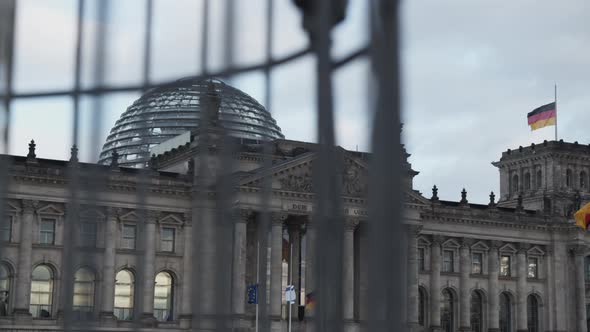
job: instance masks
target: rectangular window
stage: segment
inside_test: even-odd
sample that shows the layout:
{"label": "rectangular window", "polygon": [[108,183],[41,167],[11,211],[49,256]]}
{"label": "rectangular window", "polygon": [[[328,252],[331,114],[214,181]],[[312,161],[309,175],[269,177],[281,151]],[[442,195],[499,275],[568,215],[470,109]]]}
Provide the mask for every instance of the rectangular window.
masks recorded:
{"label": "rectangular window", "polygon": [[505,276],[503,277],[511,276],[511,257],[507,255],[502,255],[500,259],[500,276]]}
{"label": "rectangular window", "polygon": [[41,220],[40,229],[40,239],[39,243],[44,244],[54,244],[55,238],[55,220],[49,219],[43,219]]}
{"label": "rectangular window", "polygon": [[125,249],[135,249],[136,247],[136,226],[134,225],[123,225],[122,232],[122,236],[121,247]]}
{"label": "rectangular window", "polygon": [[443,268],[442,272],[453,272],[454,270],[454,252],[450,250],[444,250],[443,253]]}
{"label": "rectangular window", "polygon": [[425,249],[423,248],[418,248],[418,266],[420,271],[425,271]]}
{"label": "rectangular window", "polygon": [[161,235],[161,251],[166,252],[174,252],[175,236],[175,229],[173,228],[162,228]]}
{"label": "rectangular window", "polygon": [[96,233],[97,235],[96,227],[97,229],[96,223],[90,222],[86,222],[88,223],[82,223],[79,225],[80,239],[80,244],[81,246],[90,247],[95,247],[96,245]]}
{"label": "rectangular window", "polygon": [[5,242],[11,242],[12,236],[12,227],[13,217],[11,216],[7,216],[2,227],[2,229],[1,240]]}
{"label": "rectangular window", "polygon": [[474,274],[481,274],[483,273],[482,264],[483,258],[483,254],[481,253],[473,253],[472,258],[472,269],[471,273]]}
{"label": "rectangular window", "polygon": [[528,258],[528,278],[538,278],[538,259],[536,258]]}

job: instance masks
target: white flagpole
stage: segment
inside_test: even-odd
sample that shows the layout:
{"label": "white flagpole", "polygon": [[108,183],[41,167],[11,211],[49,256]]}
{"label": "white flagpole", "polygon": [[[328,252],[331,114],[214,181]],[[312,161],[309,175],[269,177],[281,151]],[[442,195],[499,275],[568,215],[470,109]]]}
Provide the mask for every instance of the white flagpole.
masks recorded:
{"label": "white flagpole", "polygon": [[[291,242],[290,247],[290,252],[289,265],[290,273],[289,271],[290,278],[289,285],[292,285],[293,277],[292,273],[293,271],[293,257],[292,255],[293,245]],[[289,317],[288,328],[288,332],[291,332],[292,316],[292,301],[289,301]]]}
{"label": "white flagpole", "polygon": [[554,90],[554,94],[555,100],[554,98],[555,104],[555,113],[556,111],[555,118],[555,141],[559,140],[558,139],[557,119],[557,85],[555,82]]}
{"label": "white flagpole", "polygon": [[258,332],[259,312],[259,293],[258,288],[260,287],[259,282],[259,274],[260,254],[260,249],[259,242],[257,242],[257,258],[256,279],[256,300],[255,327],[255,331]]}

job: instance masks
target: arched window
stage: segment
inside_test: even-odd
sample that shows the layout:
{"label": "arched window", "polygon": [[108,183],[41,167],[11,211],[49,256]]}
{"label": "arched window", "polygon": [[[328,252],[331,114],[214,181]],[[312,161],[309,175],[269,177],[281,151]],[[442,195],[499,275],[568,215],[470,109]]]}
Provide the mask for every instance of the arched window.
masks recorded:
{"label": "arched window", "polygon": [[586,189],[587,185],[587,175],[585,171],[581,171],[583,172],[580,172],[580,189]]}
{"label": "arched window", "polygon": [[518,193],[519,191],[519,179],[518,175],[514,174],[512,178],[512,192],[514,193]]}
{"label": "arched window", "polygon": [[572,171],[569,169],[567,169],[566,172],[566,185],[567,187],[571,187],[573,182],[572,175]]}
{"label": "arched window", "polygon": [[52,314],[52,305],[53,285],[54,277],[51,269],[46,265],[39,265],[33,270],[32,275],[31,288],[30,311],[33,317],[49,318]]}
{"label": "arched window", "polygon": [[526,190],[530,190],[531,188],[531,178],[530,173],[526,172],[524,176],[524,189]]}
{"label": "arched window", "polygon": [[536,296],[532,294],[528,296],[527,301],[527,327],[529,332],[538,332],[539,330],[538,307],[538,301],[536,297]]}
{"label": "arched window", "polygon": [[585,282],[590,282],[590,256],[585,256],[585,276]]}
{"label": "arched window", "polygon": [[442,297],[441,316],[440,314],[441,320],[441,325],[442,329],[446,332],[450,332],[454,331],[454,310],[453,304],[454,301],[452,292],[448,289],[444,289],[442,293]]}
{"label": "arched window", "polygon": [[115,283],[114,312],[115,317],[120,320],[130,320],[133,318],[134,296],[134,277],[132,273],[128,270],[122,270],[117,273]]}
{"label": "arched window", "polygon": [[473,291],[471,295],[470,317],[471,329],[474,332],[483,332],[483,299],[479,291]]}
{"label": "arched window", "polygon": [[94,308],[95,275],[92,271],[86,268],[81,268],[75,273],[74,282],[73,309],[77,313],[78,311],[79,318],[91,317]]}
{"label": "arched window", "polygon": [[0,316],[7,316],[9,312],[9,299],[11,282],[10,277],[9,270],[4,264],[0,264]]}
{"label": "arched window", "polygon": [[173,320],[173,279],[171,275],[167,272],[161,272],[156,275],[155,281],[154,296],[154,315],[158,321],[169,321]]}
{"label": "arched window", "polygon": [[536,174],[536,187],[537,189],[542,188],[542,171],[540,170],[538,170]]}
{"label": "arched window", "polygon": [[423,287],[419,287],[418,292],[419,299],[418,300],[418,320],[419,326],[426,326],[427,310],[427,297],[425,289]]}
{"label": "arched window", "polygon": [[500,332],[512,332],[512,320],[511,305],[511,301],[509,295],[503,292],[500,296],[500,303],[499,322]]}

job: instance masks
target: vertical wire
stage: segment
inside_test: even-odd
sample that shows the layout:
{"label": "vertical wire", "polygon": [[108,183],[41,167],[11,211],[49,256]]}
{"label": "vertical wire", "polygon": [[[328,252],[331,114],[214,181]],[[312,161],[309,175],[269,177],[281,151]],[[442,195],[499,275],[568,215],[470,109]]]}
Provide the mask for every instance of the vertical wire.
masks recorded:
{"label": "vertical wire", "polygon": [[200,62],[201,70],[201,75],[206,76],[208,72],[208,47],[209,45],[208,40],[209,30],[208,32],[209,26],[209,0],[203,0],[203,7],[201,15],[201,22],[202,26],[201,31],[201,64]]}
{"label": "vertical wire", "polygon": [[[9,179],[10,177],[9,171],[12,164],[12,159],[8,155],[10,147],[10,128],[12,92],[13,92],[13,67],[14,43],[16,32],[16,0],[2,2],[3,12],[0,12],[0,17],[6,18],[1,24],[8,28],[4,30],[5,36],[0,32],[0,38],[6,38],[6,40],[0,40],[0,93],[5,95],[2,105],[4,109],[5,121],[4,126],[3,151],[6,156],[0,156],[0,229],[4,229],[6,203]],[[0,258],[3,257],[4,244],[0,242]],[[6,57],[5,63],[1,63],[5,55]]]}
{"label": "vertical wire", "polygon": [[[400,134],[400,97],[398,35],[398,2],[394,0],[372,0],[371,5],[371,57],[375,83],[376,101],[373,123],[372,143],[372,158],[370,162],[369,179],[369,220],[368,224],[369,240],[368,256],[369,262],[369,277],[368,302],[372,306],[368,312],[368,330],[373,331],[402,331],[406,329],[402,323],[403,279],[399,271],[402,261],[402,248],[404,241],[404,233],[401,225],[401,160],[402,156]],[[389,259],[383,260],[383,253],[390,253]]]}
{"label": "vertical wire", "polygon": [[[80,174],[77,156],[73,155],[79,141],[80,97],[79,93],[80,89],[81,65],[82,40],[83,30],[83,17],[85,9],[85,0],[78,0],[77,22],[75,56],[74,81],[73,110],[72,139],[72,153],[67,171],[69,179],[67,188],[69,196],[67,203],[64,231],[64,248],[62,257],[63,275],[62,298],[61,300],[64,318],[63,323],[64,331],[71,331],[74,319],[73,314],[73,299],[75,279],[75,267],[77,264],[77,258],[81,261],[91,260],[86,257],[81,257],[85,251],[81,251],[78,256],[77,246],[83,245],[79,240],[76,233],[79,216],[79,178]],[[87,320],[80,320],[79,324],[83,325]]]}
{"label": "vertical wire", "polygon": [[322,1],[316,3],[314,21],[311,34],[313,46],[317,56],[317,81],[318,129],[319,151],[317,161],[314,165],[314,184],[316,184],[317,204],[314,220],[318,219],[315,257],[318,264],[314,264],[315,272],[317,299],[315,323],[315,329],[319,331],[342,331],[343,327],[342,316],[342,258],[344,223],[342,216],[341,200],[334,198],[340,197],[340,182],[342,178],[341,162],[343,155],[335,148],[335,136],[333,111],[331,41],[330,34],[333,11],[333,1]]}
{"label": "vertical wire", "polygon": [[[268,237],[270,226],[270,204],[272,193],[272,175],[269,171],[272,165],[273,142],[265,141],[263,144],[263,170],[268,175],[263,177],[261,200],[261,211],[258,220],[257,242],[262,250],[262,255],[259,251],[255,260],[259,262],[257,273],[259,277],[258,292],[259,324],[262,331],[270,331],[270,321],[268,315],[267,290],[267,273],[268,257],[267,253],[268,243]],[[272,61],[273,43],[273,35],[274,13],[273,0],[267,0],[266,23],[266,32],[265,36],[266,42],[266,60],[267,64],[265,70],[265,89],[266,109],[270,113],[272,109],[271,102],[271,91],[272,87],[270,62]]]}

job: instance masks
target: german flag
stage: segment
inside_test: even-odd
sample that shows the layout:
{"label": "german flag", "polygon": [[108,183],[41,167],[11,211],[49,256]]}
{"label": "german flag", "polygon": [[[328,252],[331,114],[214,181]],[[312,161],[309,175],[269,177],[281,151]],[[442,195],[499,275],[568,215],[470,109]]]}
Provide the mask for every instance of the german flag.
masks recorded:
{"label": "german flag", "polygon": [[557,103],[554,102],[541,106],[535,109],[527,114],[528,124],[531,128],[531,130],[539,129],[551,125],[555,125],[556,121],[556,104]]}
{"label": "german flag", "polygon": [[310,310],[314,308],[316,303],[315,294],[312,292],[311,292],[306,295],[305,304],[306,309]]}
{"label": "german flag", "polygon": [[590,203],[587,203],[574,214],[574,217],[576,221],[576,225],[584,229],[585,230],[587,230],[589,225],[590,225]]}

